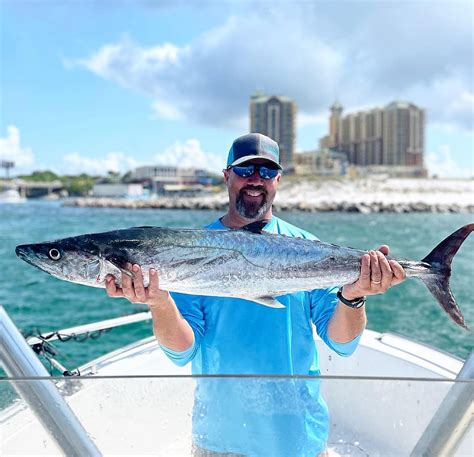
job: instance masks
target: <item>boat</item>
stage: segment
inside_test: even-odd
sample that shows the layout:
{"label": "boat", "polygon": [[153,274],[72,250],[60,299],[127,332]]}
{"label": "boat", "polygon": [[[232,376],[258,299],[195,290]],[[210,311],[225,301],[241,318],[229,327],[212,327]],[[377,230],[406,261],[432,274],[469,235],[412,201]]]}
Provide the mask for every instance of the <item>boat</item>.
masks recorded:
{"label": "boat", "polygon": [[[61,335],[79,335],[122,326],[152,318],[148,312],[62,330],[38,337],[23,338],[4,309],[0,306],[0,351],[2,363],[8,375],[1,381],[11,383],[24,398],[0,412],[0,455],[132,455],[191,456],[193,391],[198,377],[192,376],[189,366],[176,367],[163,353],[154,337],[146,338],[102,356],[76,369],[66,369],[50,355],[51,360],[64,376],[51,377],[30,347],[40,351],[46,340],[49,344]],[[474,353],[465,361],[431,347],[397,335],[366,330],[356,351],[350,358],[340,358],[329,350],[315,334],[322,374],[317,378],[330,412],[329,456],[442,456],[457,457],[474,455],[473,407],[474,389]],[[259,381],[262,386],[269,377],[248,376],[250,390]],[[301,377],[279,376],[274,378],[283,383],[290,383]],[[214,380],[214,376],[201,376],[199,381]]]}
{"label": "boat", "polygon": [[3,203],[24,203],[28,200],[26,198],[21,196],[18,190],[14,188],[7,188],[9,189],[4,189],[0,191],[0,204]]}

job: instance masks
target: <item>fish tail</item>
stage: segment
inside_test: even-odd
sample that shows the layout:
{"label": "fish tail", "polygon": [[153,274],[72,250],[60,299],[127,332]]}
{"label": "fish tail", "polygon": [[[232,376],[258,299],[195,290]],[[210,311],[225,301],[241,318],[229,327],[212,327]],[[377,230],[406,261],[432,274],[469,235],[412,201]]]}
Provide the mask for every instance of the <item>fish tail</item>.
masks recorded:
{"label": "fish tail", "polygon": [[430,274],[419,277],[425,284],[441,306],[456,323],[467,330],[468,329],[461,311],[451,291],[449,281],[451,274],[451,263],[453,258],[464,241],[474,229],[474,224],[469,224],[462,227],[453,233],[436,246],[422,261],[430,265]]}

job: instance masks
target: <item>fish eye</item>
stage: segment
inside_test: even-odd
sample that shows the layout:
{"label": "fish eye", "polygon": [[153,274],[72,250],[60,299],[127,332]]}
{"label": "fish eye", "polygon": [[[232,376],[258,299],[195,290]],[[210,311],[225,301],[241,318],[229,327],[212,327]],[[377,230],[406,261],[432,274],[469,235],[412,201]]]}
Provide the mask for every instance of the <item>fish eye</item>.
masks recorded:
{"label": "fish eye", "polygon": [[56,261],[60,259],[61,258],[61,254],[59,250],[55,248],[53,248],[49,250],[48,254],[51,259]]}

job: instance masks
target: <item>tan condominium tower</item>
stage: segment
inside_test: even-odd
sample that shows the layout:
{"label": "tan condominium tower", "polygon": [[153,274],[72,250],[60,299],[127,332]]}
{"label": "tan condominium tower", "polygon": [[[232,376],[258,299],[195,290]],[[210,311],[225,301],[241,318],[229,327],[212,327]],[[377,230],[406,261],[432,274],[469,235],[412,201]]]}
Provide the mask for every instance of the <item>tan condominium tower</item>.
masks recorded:
{"label": "tan condominium tower", "polygon": [[250,97],[250,133],[261,133],[268,136],[274,140],[279,144],[281,161],[283,167],[285,171],[290,172],[294,170],[293,158],[295,143],[296,103],[288,97],[282,96],[270,96],[259,93],[256,93]]}
{"label": "tan condominium tower", "polygon": [[390,165],[423,167],[425,116],[424,110],[411,103],[396,101],[383,107],[342,115],[343,107],[337,102],[330,108],[331,112],[329,123],[329,134],[325,139],[327,146],[345,152],[350,163],[361,166],[374,165]]}

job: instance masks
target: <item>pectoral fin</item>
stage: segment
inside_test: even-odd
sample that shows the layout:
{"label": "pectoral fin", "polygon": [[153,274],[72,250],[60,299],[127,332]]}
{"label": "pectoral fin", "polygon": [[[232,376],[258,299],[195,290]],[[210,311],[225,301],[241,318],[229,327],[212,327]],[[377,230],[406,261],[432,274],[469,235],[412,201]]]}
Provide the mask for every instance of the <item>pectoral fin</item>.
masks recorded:
{"label": "pectoral fin", "polygon": [[275,308],[285,308],[285,306],[274,298],[275,297],[269,296],[262,296],[260,297],[252,297],[251,300],[257,303],[268,307]]}
{"label": "pectoral fin", "polygon": [[122,268],[120,268],[120,271],[125,275],[131,278],[132,280],[135,279],[135,275],[134,273]]}
{"label": "pectoral fin", "polygon": [[114,258],[110,256],[104,258],[103,261],[107,262],[112,265],[119,270],[125,275],[131,278],[132,280],[135,279],[135,274],[127,269],[123,266],[127,263],[126,261],[119,258]]}

